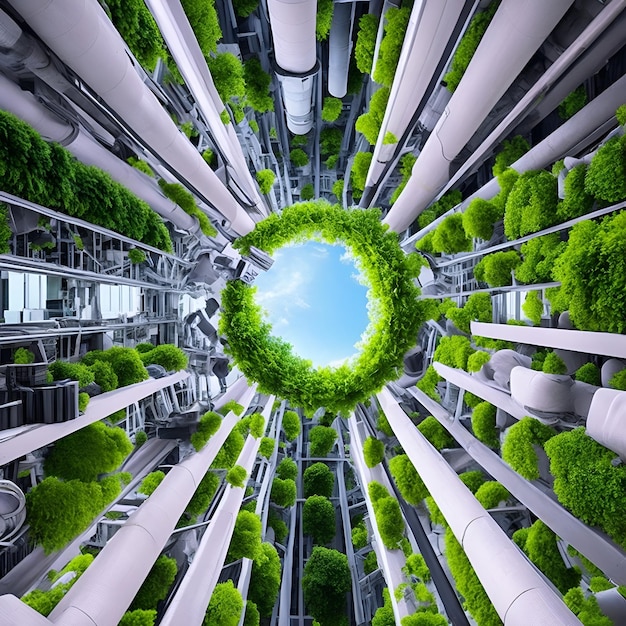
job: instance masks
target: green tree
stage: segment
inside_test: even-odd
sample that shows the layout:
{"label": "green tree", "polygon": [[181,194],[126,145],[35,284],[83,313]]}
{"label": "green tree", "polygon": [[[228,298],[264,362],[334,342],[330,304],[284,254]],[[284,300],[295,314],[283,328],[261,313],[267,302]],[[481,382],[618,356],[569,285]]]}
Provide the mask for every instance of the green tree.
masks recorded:
{"label": "green tree", "polygon": [[170,588],[173,583],[177,573],[177,564],[175,559],[162,554],[156,560],[147,577],[138,591],[130,606],[130,610],[142,609],[143,610],[149,610],[156,609],[159,601],[165,599]]}
{"label": "green tree", "polygon": [[314,495],[324,496],[330,499],[334,488],[334,474],[326,464],[322,462],[318,462],[311,465],[304,471],[303,476],[304,494],[306,498]]}
{"label": "green tree", "polygon": [[203,626],[237,626],[239,622],[243,608],[243,600],[240,593],[233,584],[232,579],[225,582],[217,584],[211,597],[203,623]]}
{"label": "green tree", "polygon": [[303,525],[303,532],[308,535],[311,535],[315,544],[327,544],[332,540],[336,533],[336,523],[335,508],[328,498],[322,496],[314,495],[307,498],[304,504],[302,521]]}
{"label": "green tree", "polygon": [[371,436],[364,441],[363,448],[363,452],[366,465],[371,468],[381,463],[384,458],[385,446],[383,442]]}
{"label": "green tree", "polygon": [[327,626],[338,623],[338,617],[344,614],[346,609],[345,599],[346,593],[351,589],[351,574],[346,556],[340,552],[322,547],[315,547],[305,567],[302,582],[305,604],[309,613],[323,626]]}
{"label": "green tree", "polygon": [[248,599],[256,604],[259,612],[262,617],[270,617],[279,592],[281,580],[281,563],[277,552],[273,545],[269,543],[262,543],[261,550],[263,554],[263,558],[254,560],[253,564],[249,589],[248,594]]}
{"label": "green tree", "polygon": [[321,426],[319,425],[312,428],[309,433],[310,448],[309,449],[310,456],[315,457],[324,457],[328,455],[332,449],[337,438],[337,431],[331,427]]}

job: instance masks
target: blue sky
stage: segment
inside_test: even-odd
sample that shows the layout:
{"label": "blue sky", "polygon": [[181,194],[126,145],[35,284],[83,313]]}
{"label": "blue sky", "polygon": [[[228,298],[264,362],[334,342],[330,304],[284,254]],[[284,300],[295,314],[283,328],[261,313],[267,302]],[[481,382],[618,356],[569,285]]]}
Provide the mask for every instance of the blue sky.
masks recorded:
{"label": "blue sky", "polygon": [[261,273],[254,282],[257,288],[256,301],[266,312],[268,321],[272,324],[272,334],[288,341],[299,356],[311,360],[315,366],[331,364],[336,365],[357,352],[354,346],[360,339],[368,324],[366,288],[358,282],[358,272],[344,247],[328,245],[312,241],[302,245],[282,248],[274,254],[274,264],[268,272]]}

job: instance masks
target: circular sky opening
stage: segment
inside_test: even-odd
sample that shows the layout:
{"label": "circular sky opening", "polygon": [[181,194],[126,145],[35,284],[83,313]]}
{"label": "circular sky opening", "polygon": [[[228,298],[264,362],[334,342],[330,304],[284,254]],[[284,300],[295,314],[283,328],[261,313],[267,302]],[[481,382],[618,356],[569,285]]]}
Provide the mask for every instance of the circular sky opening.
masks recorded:
{"label": "circular sky opening", "polygon": [[337,367],[359,351],[355,346],[360,340],[369,323],[367,289],[350,253],[344,246],[309,241],[303,244],[283,247],[273,254],[274,264],[270,270],[258,276],[254,284],[257,288],[254,301],[265,311],[267,320],[272,326],[272,334],[283,339],[292,345],[295,354],[311,361],[315,367],[329,365]]}

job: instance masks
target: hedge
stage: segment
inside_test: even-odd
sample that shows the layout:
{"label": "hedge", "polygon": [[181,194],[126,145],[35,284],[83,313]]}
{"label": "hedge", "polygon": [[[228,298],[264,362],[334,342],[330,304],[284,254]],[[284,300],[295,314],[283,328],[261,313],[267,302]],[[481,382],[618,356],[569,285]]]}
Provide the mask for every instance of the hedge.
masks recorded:
{"label": "hedge", "polygon": [[289,479],[283,480],[279,478],[274,478],[272,485],[270,497],[274,503],[281,507],[287,508],[292,506],[295,504],[296,496],[296,485],[294,480]]}
{"label": "hedge", "polygon": [[329,499],[323,496],[314,495],[307,498],[303,507],[302,521],[304,534],[311,535],[315,544],[328,544],[334,537],[336,533],[336,523],[335,508]]}
{"label": "hedge", "polygon": [[622,514],[626,507],[626,465],[613,465],[619,458],[615,453],[604,447],[586,434],[584,428],[579,428],[556,435],[544,444],[544,448],[550,460],[550,470],[554,478],[553,488],[558,500],[583,522],[600,527],[622,546],[626,545],[626,520]]}
{"label": "hedge", "polygon": [[110,364],[118,379],[119,388],[140,382],[149,378],[148,373],[141,359],[140,353],[132,348],[114,346],[104,351],[94,350],[86,353],[82,360],[83,365],[92,366],[96,361],[103,361]]}
{"label": "hedge", "polygon": [[403,454],[393,457],[388,463],[390,472],[396,485],[404,499],[410,504],[417,505],[428,495],[428,491],[421,478],[407,455]]}
{"label": "hedge", "polygon": [[129,610],[156,610],[158,603],[166,597],[169,590],[175,579],[177,572],[177,563],[175,559],[162,554],[158,557],[130,605]]}
{"label": "hedge", "polygon": [[482,402],[473,409],[471,418],[472,426],[472,430],[477,439],[478,439],[486,445],[492,448],[497,448],[500,444],[499,432],[496,426],[496,415],[497,411],[496,407],[487,402]]}
{"label": "hedge", "polygon": [[442,425],[437,419],[432,416],[428,416],[416,427],[437,450],[441,450],[445,448],[450,448],[455,446],[455,440]]}
{"label": "hedge", "polygon": [[318,462],[311,465],[304,471],[303,476],[304,495],[307,497],[314,495],[324,496],[330,498],[333,492],[335,479],[334,474],[326,464],[321,462]]}
{"label": "hedge", "polygon": [[368,74],[371,72],[378,29],[378,17],[374,14],[365,14],[360,19],[355,48],[355,57],[357,68],[361,73]]}
{"label": "hedge", "polygon": [[293,441],[297,438],[301,431],[301,425],[300,418],[295,411],[285,411],[283,415],[282,426],[285,437],[288,441]]}
{"label": "hedge", "polygon": [[153,346],[151,350],[140,352],[140,358],[144,365],[156,364],[162,366],[168,371],[175,371],[184,370],[188,364],[188,357],[182,349],[172,344],[162,344],[157,346]]}
{"label": "hedge", "polygon": [[366,465],[371,469],[383,461],[385,453],[385,446],[383,442],[369,435],[363,443],[363,452]]}
{"label": "hedge", "polygon": [[576,587],[569,590],[565,595],[563,599],[566,605],[579,619],[585,626],[611,626],[615,623],[611,619],[603,614],[599,606],[597,599],[593,595],[585,597],[581,587]]}
{"label": "hedge", "polygon": [[544,446],[556,433],[552,428],[543,424],[539,420],[527,416],[509,428],[505,436],[502,446],[502,458],[517,472],[526,479],[531,480],[539,478],[538,457],[533,445]]}
{"label": "hedge", "polygon": [[232,580],[227,581],[216,585],[210,600],[203,623],[204,626],[238,626],[242,612],[244,607],[242,596],[238,590],[234,585]]}

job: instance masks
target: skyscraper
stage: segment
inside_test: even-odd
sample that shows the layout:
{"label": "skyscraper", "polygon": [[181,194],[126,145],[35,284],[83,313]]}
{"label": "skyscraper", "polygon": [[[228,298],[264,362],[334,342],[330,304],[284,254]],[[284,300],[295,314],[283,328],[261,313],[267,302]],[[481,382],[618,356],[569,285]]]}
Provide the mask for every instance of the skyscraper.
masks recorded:
{"label": "skyscraper", "polygon": [[[0,493],[0,624],[253,624],[340,624],[465,624],[622,623],[626,621],[622,410],[625,365],[621,212],[626,197],[624,1],[362,2],[149,0],[129,2],[0,0],[0,266],[1,276]],[[351,211],[376,207],[416,272],[425,319],[401,365],[379,393],[341,417],[322,406],[307,410],[242,376],[218,324],[223,291],[230,280],[250,284],[273,263],[262,245],[241,251],[237,242],[266,217],[308,200],[327,200]]]}

